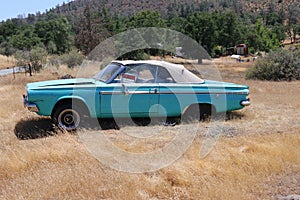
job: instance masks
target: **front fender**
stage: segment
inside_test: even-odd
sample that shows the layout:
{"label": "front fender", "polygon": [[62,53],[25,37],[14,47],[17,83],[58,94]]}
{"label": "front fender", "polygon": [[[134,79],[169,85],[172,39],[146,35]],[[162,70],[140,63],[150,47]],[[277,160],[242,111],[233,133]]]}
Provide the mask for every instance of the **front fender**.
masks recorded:
{"label": "front fender", "polygon": [[58,98],[56,103],[54,107],[51,109],[54,109],[56,105],[60,103],[61,102],[73,100],[71,101],[75,101],[74,100],[82,102],[86,107],[88,109],[88,113],[89,112],[91,117],[97,116],[96,115],[95,108],[95,104],[93,100],[87,99],[80,96],[77,96],[72,95],[68,96],[65,96]]}

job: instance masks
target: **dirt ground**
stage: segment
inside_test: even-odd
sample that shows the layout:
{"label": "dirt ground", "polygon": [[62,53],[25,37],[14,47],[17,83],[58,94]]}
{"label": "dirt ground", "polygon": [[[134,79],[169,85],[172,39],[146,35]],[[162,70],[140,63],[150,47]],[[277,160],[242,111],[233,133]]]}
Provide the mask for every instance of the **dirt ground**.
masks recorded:
{"label": "dirt ground", "polygon": [[[252,66],[253,62],[238,63],[229,59],[214,60],[223,80],[250,86],[252,105],[241,110],[228,113],[222,125],[221,131],[213,150],[205,157],[200,158],[199,153],[204,139],[201,131],[197,132],[195,139],[184,154],[173,163],[157,171],[140,173],[128,173],[115,170],[94,158],[80,140],[80,134],[93,134],[99,131],[117,146],[129,152],[135,153],[156,151],[161,148],[174,137],[174,132],[182,131],[187,135],[197,124],[203,131],[210,125],[206,122],[178,125],[174,127],[167,127],[157,124],[147,127],[137,127],[125,126],[118,130],[98,130],[82,129],[74,133],[68,133],[57,130],[52,124],[50,119],[31,113],[23,108],[21,95],[25,92],[26,83],[40,80],[55,79],[60,75],[68,73],[76,76],[77,71],[67,70],[61,67],[58,71],[48,69],[31,77],[18,74],[15,80],[12,76],[0,77],[0,135],[0,199],[176,199],[299,199],[300,187],[300,82],[273,82],[245,80],[245,70]],[[127,133],[146,133],[155,130],[160,130],[159,134],[149,139],[133,139]]]}

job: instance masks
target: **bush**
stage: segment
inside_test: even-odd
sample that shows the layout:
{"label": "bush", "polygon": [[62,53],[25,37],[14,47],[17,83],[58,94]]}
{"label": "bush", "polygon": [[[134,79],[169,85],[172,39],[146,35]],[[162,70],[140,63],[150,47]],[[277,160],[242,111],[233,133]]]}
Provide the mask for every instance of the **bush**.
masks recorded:
{"label": "bush", "polygon": [[62,63],[67,65],[70,68],[75,68],[73,67],[78,66],[82,64],[84,57],[83,55],[76,50],[73,50],[68,53],[63,55],[62,58]]}
{"label": "bush", "polygon": [[44,48],[40,47],[36,47],[30,51],[29,54],[30,61],[34,70],[37,72],[41,72],[40,71],[46,63],[47,62],[47,58],[48,54],[46,50]]}
{"label": "bush", "polygon": [[296,50],[292,51],[281,49],[270,53],[265,57],[258,60],[253,68],[249,69],[246,74],[246,78],[249,79],[267,80],[276,81],[285,81],[300,80],[300,50],[294,51]]}
{"label": "bush", "polygon": [[16,60],[16,65],[20,67],[22,67],[27,66],[30,61],[30,56],[28,51],[17,51],[14,55],[14,56]]}
{"label": "bush", "polygon": [[48,63],[47,64],[52,67],[56,67],[58,69],[61,64],[61,60],[60,56],[56,55],[52,55],[48,60]]}

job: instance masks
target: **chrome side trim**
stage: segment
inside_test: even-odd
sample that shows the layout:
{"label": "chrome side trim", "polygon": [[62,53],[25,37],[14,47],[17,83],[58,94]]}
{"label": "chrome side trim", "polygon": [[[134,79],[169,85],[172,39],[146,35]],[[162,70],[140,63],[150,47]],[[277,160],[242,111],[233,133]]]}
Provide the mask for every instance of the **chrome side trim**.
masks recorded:
{"label": "chrome side trim", "polygon": [[248,100],[244,100],[239,103],[243,106],[250,106],[251,104],[250,99],[246,99]]}
{"label": "chrome side trim", "polygon": [[215,94],[227,94],[225,95],[230,94],[244,95],[248,95],[250,93],[246,92],[159,92],[159,94],[210,94],[208,95]]}
{"label": "chrome side trim", "polygon": [[124,93],[126,92],[100,92],[101,95],[120,95],[124,94],[122,95],[126,94],[128,95],[129,94],[154,94],[149,92],[150,91],[127,91],[129,92]]}
{"label": "chrome side trim", "polygon": [[29,111],[34,112],[39,112],[39,110],[36,104],[28,102],[27,97],[26,95],[23,95],[23,101],[24,107],[28,109]]}
{"label": "chrome side trim", "polygon": [[[244,92],[193,92],[163,92],[153,91],[149,90],[151,91],[129,91],[128,94],[210,94],[208,95],[217,94],[230,94],[243,95],[247,95],[250,93]],[[100,92],[101,95],[117,95],[124,94],[124,92]]]}

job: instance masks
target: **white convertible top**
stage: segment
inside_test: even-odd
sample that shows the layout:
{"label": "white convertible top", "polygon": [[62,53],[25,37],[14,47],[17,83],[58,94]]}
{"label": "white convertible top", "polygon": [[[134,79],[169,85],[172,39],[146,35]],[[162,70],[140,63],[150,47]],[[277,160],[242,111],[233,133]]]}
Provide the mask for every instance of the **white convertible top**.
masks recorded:
{"label": "white convertible top", "polygon": [[137,61],[131,60],[127,60],[121,61],[117,60],[112,62],[117,63],[118,63],[125,66],[127,65],[142,64],[146,64],[158,66],[165,68],[170,74],[176,83],[202,83],[205,81],[200,78],[185,68],[183,65],[170,63],[165,61],[151,60],[141,60]]}

